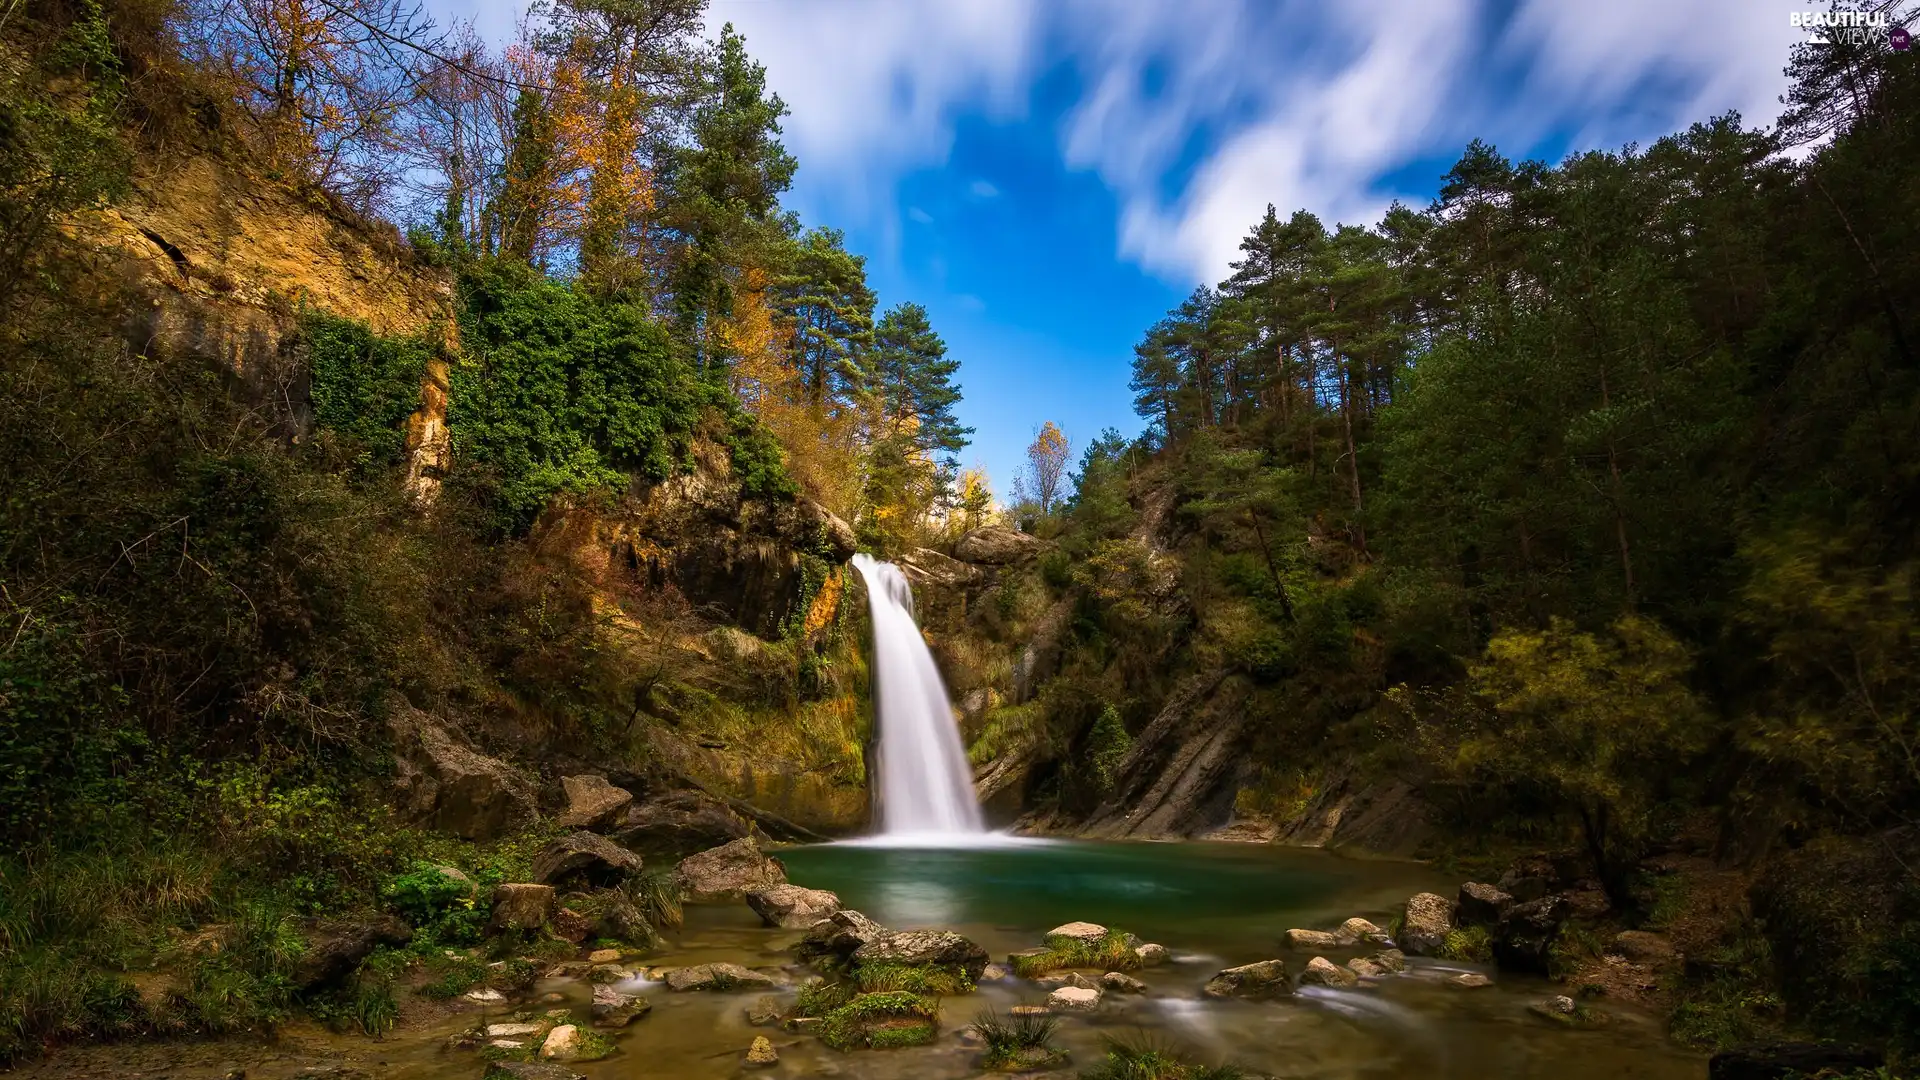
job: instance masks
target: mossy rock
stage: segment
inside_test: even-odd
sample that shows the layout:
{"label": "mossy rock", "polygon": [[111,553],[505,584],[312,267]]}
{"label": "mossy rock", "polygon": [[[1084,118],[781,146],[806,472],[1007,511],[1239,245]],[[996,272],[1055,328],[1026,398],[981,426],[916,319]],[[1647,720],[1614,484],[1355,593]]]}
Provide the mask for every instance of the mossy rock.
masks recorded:
{"label": "mossy rock", "polygon": [[823,1018],[819,1033],[822,1041],[836,1050],[879,1049],[921,1045],[932,1041],[937,1033],[938,1004],[931,999],[908,991],[861,994]]}
{"label": "mossy rock", "polygon": [[903,991],[917,994],[946,996],[970,993],[975,989],[975,983],[963,966],[951,964],[912,965],[881,962],[862,964],[854,969],[853,976],[861,992],[868,993]]}
{"label": "mossy rock", "polygon": [[989,1053],[981,1064],[987,1071],[1014,1073],[1025,1073],[1047,1071],[1062,1068],[1069,1064],[1070,1058],[1067,1052],[1051,1047],[1037,1046],[1016,1049],[1003,1054]]}

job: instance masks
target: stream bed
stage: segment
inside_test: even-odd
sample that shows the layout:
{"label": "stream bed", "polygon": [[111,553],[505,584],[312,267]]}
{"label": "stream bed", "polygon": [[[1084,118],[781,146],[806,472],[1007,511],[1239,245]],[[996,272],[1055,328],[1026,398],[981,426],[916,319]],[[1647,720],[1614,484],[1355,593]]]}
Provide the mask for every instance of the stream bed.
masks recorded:
{"label": "stream bed", "polygon": [[[1098,1013],[1064,1016],[1056,1040],[1074,1059],[1061,1078],[1102,1059],[1104,1037],[1148,1038],[1275,1077],[1570,1080],[1698,1078],[1705,1062],[1668,1043],[1656,1017],[1602,999],[1608,1022],[1596,1030],[1567,1029],[1530,1014],[1526,1005],[1567,988],[1493,972],[1494,986],[1464,990],[1442,980],[1474,966],[1412,958],[1407,972],[1346,991],[1309,988],[1292,1000],[1256,1002],[1203,1000],[1199,989],[1221,968],[1283,955],[1295,973],[1310,956],[1284,953],[1279,940],[1289,927],[1329,928],[1356,914],[1385,925],[1404,898],[1423,889],[1449,893],[1455,885],[1421,864],[1344,858],[1314,851],[1255,845],[1004,841],[973,848],[932,850],[851,842],[778,851],[795,884],[837,891],[845,904],[895,928],[934,927],[957,930],[985,946],[994,960],[1038,944],[1048,928],[1076,919],[1103,923],[1167,946],[1173,962],[1135,972],[1151,989],[1141,997],[1108,993]],[[964,1029],[981,1009],[1045,1002],[1045,989],[1013,977],[943,1001],[940,1036],[931,1046],[838,1054],[809,1037],[749,1025],[743,1012],[760,994],[669,993],[660,985],[645,986],[653,1011],[616,1035],[619,1051],[609,1059],[572,1066],[594,1080],[834,1076],[875,1080],[983,1076]],[[381,1041],[335,1035],[307,1026],[288,1030],[272,1048],[223,1042],[119,1047],[113,1071],[96,1071],[92,1059],[115,1048],[88,1048],[45,1075],[216,1078],[240,1067],[251,1080],[298,1076],[391,1077],[401,1080],[478,1080],[486,1066],[472,1053],[443,1049],[446,1037],[478,1020],[477,1009],[412,1019]],[[768,929],[743,905],[688,906],[686,922],[645,964],[666,967],[722,961],[770,970],[789,965],[797,931]],[[532,994],[561,993],[585,1017],[589,987],[575,980],[542,980]],[[771,1037],[781,1060],[768,1068],[748,1068],[742,1056],[754,1036]],[[332,1061],[344,1072],[301,1073],[317,1061]]]}

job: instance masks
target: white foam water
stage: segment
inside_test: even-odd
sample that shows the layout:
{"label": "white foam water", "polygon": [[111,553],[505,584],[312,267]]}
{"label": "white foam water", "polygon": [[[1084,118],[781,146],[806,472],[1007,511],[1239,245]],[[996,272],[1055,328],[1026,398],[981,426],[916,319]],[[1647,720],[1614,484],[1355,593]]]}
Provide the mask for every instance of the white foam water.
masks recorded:
{"label": "white foam water", "polygon": [[851,561],[866,583],[873,626],[877,744],[876,763],[880,838],[918,847],[975,846],[996,834],[987,834],[948,694],[914,616],[911,587],[898,567],[861,553]]}

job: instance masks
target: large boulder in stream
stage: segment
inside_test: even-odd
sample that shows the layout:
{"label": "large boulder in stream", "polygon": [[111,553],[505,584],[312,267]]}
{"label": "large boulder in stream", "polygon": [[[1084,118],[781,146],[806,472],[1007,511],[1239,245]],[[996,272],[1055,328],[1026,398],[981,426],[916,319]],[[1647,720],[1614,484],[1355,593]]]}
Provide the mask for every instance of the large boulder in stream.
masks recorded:
{"label": "large boulder in stream", "polygon": [[1456,921],[1463,926],[1495,926],[1507,909],[1515,903],[1514,897],[1495,886],[1482,883],[1469,882],[1461,886],[1456,899]]}
{"label": "large boulder in stream", "polygon": [[790,884],[781,884],[749,890],[746,894],[747,903],[767,926],[795,929],[811,927],[841,909],[839,897],[831,891],[809,889]]}
{"label": "large boulder in stream", "polygon": [[1240,998],[1257,999],[1290,996],[1294,991],[1283,960],[1273,959],[1221,970],[1203,987],[1203,995],[1210,998]]}
{"label": "large boulder in stream", "polygon": [[532,876],[536,882],[551,885],[582,883],[597,887],[617,886],[641,870],[643,863],[640,856],[597,834],[581,830],[556,839],[536,854],[532,862]]}
{"label": "large boulder in stream", "polygon": [[889,929],[856,910],[842,909],[815,923],[804,938],[795,946],[795,950],[804,961],[827,956],[851,957],[858,949],[891,933]]}
{"label": "large boulder in stream", "polygon": [[1409,955],[1426,956],[1437,953],[1454,927],[1455,904],[1446,898],[1434,893],[1419,893],[1407,900],[1397,943],[1401,950]]}
{"label": "large boulder in stream", "polygon": [[885,934],[859,947],[852,955],[855,964],[894,964],[910,966],[949,965],[963,969],[970,980],[978,980],[989,960],[986,950],[968,938],[950,931],[912,930]]}
{"label": "large boulder in stream", "polygon": [[740,902],[750,890],[787,883],[783,865],[778,860],[764,854],[752,837],[748,836],[681,860],[674,873],[684,900],[700,903]]}

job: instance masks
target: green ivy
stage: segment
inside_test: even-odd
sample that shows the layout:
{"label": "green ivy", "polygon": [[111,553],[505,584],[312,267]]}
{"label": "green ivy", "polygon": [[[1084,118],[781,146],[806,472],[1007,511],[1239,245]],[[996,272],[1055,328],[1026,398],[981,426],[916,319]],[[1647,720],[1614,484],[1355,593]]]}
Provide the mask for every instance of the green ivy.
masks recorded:
{"label": "green ivy", "polygon": [[375,335],[366,323],[311,310],[301,313],[300,334],[308,350],[314,423],[353,440],[369,465],[395,465],[405,449],[403,423],[419,404],[421,384],[434,348],[427,338],[419,335],[386,337]]}

